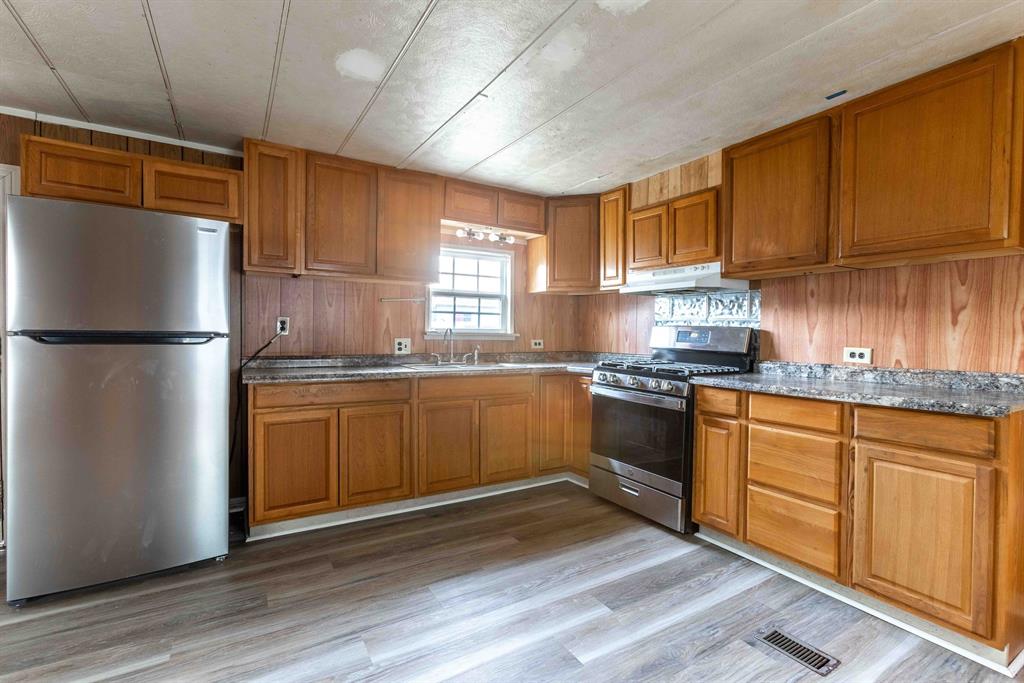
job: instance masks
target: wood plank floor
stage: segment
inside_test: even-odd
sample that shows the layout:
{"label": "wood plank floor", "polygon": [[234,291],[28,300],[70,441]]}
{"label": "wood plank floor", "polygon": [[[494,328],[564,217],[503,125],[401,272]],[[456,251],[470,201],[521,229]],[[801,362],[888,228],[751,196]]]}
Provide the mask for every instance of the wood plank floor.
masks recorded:
{"label": "wood plank floor", "polygon": [[828,681],[1002,681],[1003,677],[848,606],[693,537],[682,537],[597,499],[573,484],[561,483],[432,510],[246,545],[216,564],[33,602],[19,610],[0,606],[0,680],[123,680],[620,681],[817,681],[821,678],[751,639],[752,632],[764,624],[779,625],[843,661]]}

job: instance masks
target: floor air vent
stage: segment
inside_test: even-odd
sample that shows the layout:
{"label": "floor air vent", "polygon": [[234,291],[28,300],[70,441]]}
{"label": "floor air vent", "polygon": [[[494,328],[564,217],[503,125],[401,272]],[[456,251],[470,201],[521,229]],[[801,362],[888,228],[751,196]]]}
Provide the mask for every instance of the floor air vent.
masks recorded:
{"label": "floor air vent", "polygon": [[756,639],[763,642],[818,674],[824,676],[829,674],[839,666],[840,662],[836,659],[776,628],[761,628],[755,635]]}

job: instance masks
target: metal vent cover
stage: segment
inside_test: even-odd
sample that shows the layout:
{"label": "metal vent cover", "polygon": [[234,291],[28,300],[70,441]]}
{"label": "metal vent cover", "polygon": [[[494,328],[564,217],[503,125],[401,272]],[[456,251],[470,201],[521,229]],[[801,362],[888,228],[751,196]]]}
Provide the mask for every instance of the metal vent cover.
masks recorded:
{"label": "metal vent cover", "polygon": [[777,628],[765,627],[756,631],[755,638],[801,664],[807,668],[822,676],[826,676],[839,666],[840,661]]}

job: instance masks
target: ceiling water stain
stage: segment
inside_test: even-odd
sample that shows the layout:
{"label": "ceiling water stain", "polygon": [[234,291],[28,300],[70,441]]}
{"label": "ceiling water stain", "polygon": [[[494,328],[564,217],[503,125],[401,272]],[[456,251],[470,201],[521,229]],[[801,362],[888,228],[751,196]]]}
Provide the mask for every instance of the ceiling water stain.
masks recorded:
{"label": "ceiling water stain", "polygon": [[340,75],[358,80],[378,83],[383,77],[387,69],[387,62],[379,55],[363,48],[354,48],[338,54],[335,60],[335,67]]}

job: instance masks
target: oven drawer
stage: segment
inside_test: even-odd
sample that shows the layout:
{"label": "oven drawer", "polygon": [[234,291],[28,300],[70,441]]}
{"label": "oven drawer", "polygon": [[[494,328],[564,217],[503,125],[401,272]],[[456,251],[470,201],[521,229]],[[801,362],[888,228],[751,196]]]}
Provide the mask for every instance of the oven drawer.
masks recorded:
{"label": "oven drawer", "polygon": [[680,532],[683,527],[684,508],[682,500],[652,488],[591,465],[589,473],[589,490],[596,495]]}

